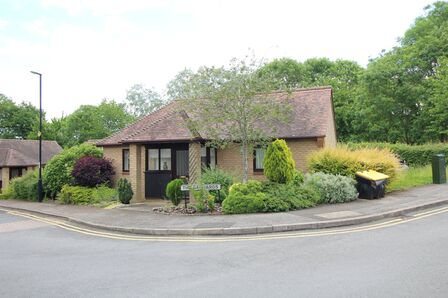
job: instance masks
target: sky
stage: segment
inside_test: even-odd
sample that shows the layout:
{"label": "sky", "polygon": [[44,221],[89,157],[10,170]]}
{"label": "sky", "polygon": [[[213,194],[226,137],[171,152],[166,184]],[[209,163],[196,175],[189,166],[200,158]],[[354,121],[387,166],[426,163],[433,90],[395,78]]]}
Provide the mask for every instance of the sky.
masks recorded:
{"label": "sky", "polygon": [[167,83],[180,71],[186,68],[195,69],[202,65],[225,66],[232,57],[240,58],[253,53],[257,58],[269,61],[276,58],[287,57],[301,61],[315,57],[353,60],[364,66],[383,49],[390,49],[397,44],[397,40],[432,1],[418,0],[386,1],[382,0],[332,1],[315,0],[237,1],[201,1],[77,0],[0,0],[0,92],[17,102],[28,101],[38,107],[38,77],[29,72],[34,70],[43,74],[43,106],[48,119],[69,114],[82,104],[98,104],[105,98],[120,102],[125,99],[127,90],[134,84],[143,84],[163,94]]}

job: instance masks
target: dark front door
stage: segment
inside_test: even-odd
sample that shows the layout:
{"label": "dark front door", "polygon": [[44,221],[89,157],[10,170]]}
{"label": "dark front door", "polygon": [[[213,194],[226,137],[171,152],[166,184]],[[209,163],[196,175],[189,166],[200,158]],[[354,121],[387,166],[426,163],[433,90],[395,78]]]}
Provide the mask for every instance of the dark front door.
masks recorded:
{"label": "dark front door", "polygon": [[146,148],[146,160],[145,183],[145,198],[165,197],[165,193],[166,185],[172,180],[179,177],[188,176],[188,144],[162,144],[158,145],[148,145]]}

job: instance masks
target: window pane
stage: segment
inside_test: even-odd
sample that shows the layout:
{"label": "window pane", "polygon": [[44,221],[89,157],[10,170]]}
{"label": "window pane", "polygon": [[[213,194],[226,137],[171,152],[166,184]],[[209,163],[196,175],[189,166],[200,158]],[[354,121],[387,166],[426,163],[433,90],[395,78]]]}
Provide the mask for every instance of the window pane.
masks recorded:
{"label": "window pane", "polygon": [[216,148],[210,148],[210,168],[213,169],[216,167]]}
{"label": "window pane", "polygon": [[123,170],[125,171],[129,171],[129,166],[130,162],[129,157],[129,150],[123,150]]}
{"label": "window pane", "polygon": [[148,170],[159,170],[159,149],[148,149]]}
{"label": "window pane", "polygon": [[188,176],[188,165],[189,167],[188,160],[189,156],[188,155],[188,150],[179,150],[177,151],[176,152],[176,175],[179,176]]}
{"label": "window pane", "polygon": [[203,144],[201,147],[201,167],[204,168],[202,169],[207,168],[208,164],[207,166],[206,148]]}
{"label": "window pane", "polygon": [[263,169],[263,164],[265,153],[265,149],[263,148],[256,148],[255,151],[255,168],[258,169]]}
{"label": "window pane", "polygon": [[161,170],[171,170],[171,149],[161,149]]}

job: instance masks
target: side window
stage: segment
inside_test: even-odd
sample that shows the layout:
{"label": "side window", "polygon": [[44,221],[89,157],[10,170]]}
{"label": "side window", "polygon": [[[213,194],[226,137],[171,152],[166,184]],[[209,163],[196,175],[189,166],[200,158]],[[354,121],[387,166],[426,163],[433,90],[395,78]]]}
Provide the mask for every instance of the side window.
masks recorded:
{"label": "side window", "polygon": [[122,154],[122,168],[123,172],[129,172],[130,164],[130,156],[129,149],[123,149]]}
{"label": "side window", "polygon": [[265,154],[266,149],[264,148],[256,148],[254,151],[254,171],[263,171],[264,168],[263,165]]}

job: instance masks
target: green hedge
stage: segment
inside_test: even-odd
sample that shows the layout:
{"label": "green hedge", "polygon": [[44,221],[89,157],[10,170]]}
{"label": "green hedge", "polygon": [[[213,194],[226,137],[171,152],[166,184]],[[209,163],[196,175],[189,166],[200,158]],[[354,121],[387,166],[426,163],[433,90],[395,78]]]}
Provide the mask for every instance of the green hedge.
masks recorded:
{"label": "green hedge", "polygon": [[24,175],[20,177],[14,178],[10,183],[4,192],[1,198],[4,199],[12,199],[33,201],[37,201],[38,191],[38,181],[37,170],[33,171],[29,171]]}
{"label": "green hedge", "polygon": [[397,144],[385,143],[365,142],[360,143],[349,143],[345,144],[351,149],[370,148],[377,148],[381,149],[386,148],[393,152],[399,156],[401,160],[405,161],[407,165],[412,166],[423,166],[431,163],[432,155],[437,154],[444,153],[448,158],[448,143],[440,143],[417,145],[410,145],[398,143]]}
{"label": "green hedge", "polygon": [[62,188],[58,198],[59,201],[65,204],[82,205],[106,205],[118,199],[118,195],[116,190],[105,186],[100,186],[93,188],[86,187],[80,186],[76,186],[64,185]]}

